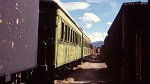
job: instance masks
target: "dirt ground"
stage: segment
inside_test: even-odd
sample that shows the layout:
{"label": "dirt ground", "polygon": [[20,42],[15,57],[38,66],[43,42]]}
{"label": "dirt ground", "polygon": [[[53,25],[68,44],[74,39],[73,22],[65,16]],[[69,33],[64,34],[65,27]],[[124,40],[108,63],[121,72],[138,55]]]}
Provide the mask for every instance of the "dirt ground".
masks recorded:
{"label": "dirt ground", "polygon": [[70,72],[72,73],[66,74],[66,78],[65,78],[62,80],[55,80],[54,83],[57,84],[66,84],[64,83],[71,84],[110,84],[109,82],[110,78],[107,67],[106,63],[102,63],[100,60],[102,59],[98,59],[101,57],[95,56],[90,56],[92,57],[87,57],[84,62],[83,62],[79,65],[76,67],[74,67],[72,71]]}

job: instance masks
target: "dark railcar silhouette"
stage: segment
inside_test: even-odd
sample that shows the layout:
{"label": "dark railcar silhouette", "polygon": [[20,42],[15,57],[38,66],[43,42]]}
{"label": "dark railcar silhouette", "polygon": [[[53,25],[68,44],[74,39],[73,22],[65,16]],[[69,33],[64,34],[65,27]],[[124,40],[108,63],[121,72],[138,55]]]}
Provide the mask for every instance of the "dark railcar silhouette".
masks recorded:
{"label": "dark railcar silhouette", "polygon": [[149,77],[150,73],[149,71],[150,69],[148,68],[149,66],[150,60],[149,62],[150,56],[150,11],[150,5],[146,3],[138,2],[132,2],[130,3],[124,3],[121,8],[113,23],[108,31],[108,35],[105,39],[104,46],[104,53],[107,57],[107,63],[109,68],[112,76],[112,81],[114,81],[114,84],[148,84],[149,82]]}

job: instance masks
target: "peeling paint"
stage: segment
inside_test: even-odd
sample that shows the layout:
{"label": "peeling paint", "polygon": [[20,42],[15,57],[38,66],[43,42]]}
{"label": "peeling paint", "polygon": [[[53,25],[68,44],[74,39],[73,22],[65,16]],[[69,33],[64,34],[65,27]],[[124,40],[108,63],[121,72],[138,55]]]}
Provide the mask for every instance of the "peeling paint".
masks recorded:
{"label": "peeling paint", "polygon": [[14,42],[12,42],[12,48],[14,48]]}
{"label": "peeling paint", "polygon": [[17,17],[16,22],[16,24],[19,24],[19,19]]}

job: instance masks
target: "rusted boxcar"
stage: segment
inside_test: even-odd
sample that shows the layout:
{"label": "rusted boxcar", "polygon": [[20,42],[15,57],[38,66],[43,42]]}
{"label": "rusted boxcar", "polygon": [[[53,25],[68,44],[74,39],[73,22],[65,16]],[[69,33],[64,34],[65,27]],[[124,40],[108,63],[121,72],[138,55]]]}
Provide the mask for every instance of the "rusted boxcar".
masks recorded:
{"label": "rusted boxcar", "polygon": [[113,23],[110,28],[108,32],[108,35],[105,40],[104,44],[105,48],[104,52],[108,59],[107,63],[111,73],[112,77],[112,81],[114,81],[114,83],[125,84],[134,84],[136,83],[145,84],[149,83],[149,77],[148,77],[150,73],[149,72],[148,64],[150,63],[149,59],[150,59],[149,55],[150,55],[150,30],[150,4],[146,3],[138,2],[130,2],[128,3],[124,3],[121,8]]}
{"label": "rusted boxcar", "polygon": [[18,81],[18,84],[20,81],[15,78],[19,78],[21,75],[22,74],[17,74],[25,71],[29,71],[31,70],[37,66],[37,54],[38,36],[38,21],[39,17],[38,13],[39,5],[39,0],[0,0],[0,84],[2,84],[9,81],[14,82],[14,83]]}

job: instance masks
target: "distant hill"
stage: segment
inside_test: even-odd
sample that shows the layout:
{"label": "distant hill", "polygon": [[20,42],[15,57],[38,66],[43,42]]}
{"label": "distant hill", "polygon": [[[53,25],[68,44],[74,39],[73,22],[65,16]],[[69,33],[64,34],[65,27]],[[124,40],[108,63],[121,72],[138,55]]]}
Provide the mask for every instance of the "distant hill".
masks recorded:
{"label": "distant hill", "polygon": [[104,45],[104,42],[102,41],[95,41],[97,42],[92,42],[92,45],[98,47],[98,46],[101,47],[101,45]]}

